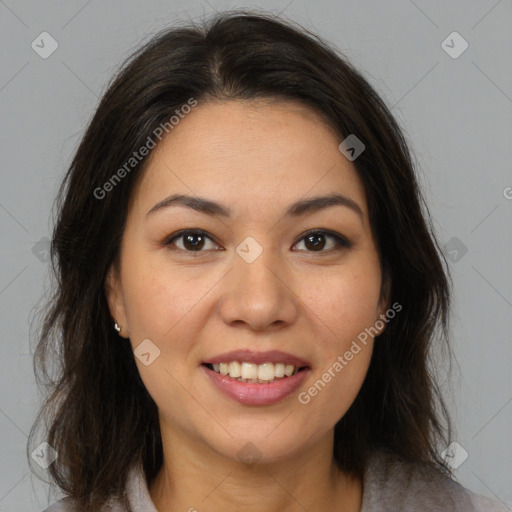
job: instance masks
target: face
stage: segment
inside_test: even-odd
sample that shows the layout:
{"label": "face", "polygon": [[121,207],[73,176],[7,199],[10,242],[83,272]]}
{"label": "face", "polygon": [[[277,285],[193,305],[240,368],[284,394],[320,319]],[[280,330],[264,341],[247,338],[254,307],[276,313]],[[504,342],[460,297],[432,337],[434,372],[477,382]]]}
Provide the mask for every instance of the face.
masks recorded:
{"label": "face", "polygon": [[[141,378],[158,406],[163,436],[190,442],[228,458],[241,458],[245,444],[251,442],[265,461],[283,460],[332,438],[333,426],[344,415],[358,394],[368,368],[374,341],[365,329],[373,327],[389,305],[380,297],[381,279],[379,259],[370,226],[364,188],[353,166],[338,149],[341,140],[310,108],[290,102],[228,102],[197,105],[151,153],[145,172],[132,195],[122,242],[119,269],[109,272],[107,294],[111,313],[133,346]],[[191,197],[193,203],[167,200],[176,194]],[[337,194],[338,200],[324,203],[309,200]],[[201,203],[197,198],[206,199],[221,206]]]}

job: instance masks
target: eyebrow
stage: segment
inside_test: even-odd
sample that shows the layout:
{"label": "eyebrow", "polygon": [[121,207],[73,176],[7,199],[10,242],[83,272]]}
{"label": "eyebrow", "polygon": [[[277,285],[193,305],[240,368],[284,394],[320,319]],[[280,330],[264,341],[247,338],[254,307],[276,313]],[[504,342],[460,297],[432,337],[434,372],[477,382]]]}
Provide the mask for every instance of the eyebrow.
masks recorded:
{"label": "eyebrow", "polygon": [[[147,212],[147,216],[168,207],[175,206],[184,206],[205,214],[213,216],[231,217],[231,212],[230,208],[209,199],[201,197],[178,194],[174,194],[164,199],[156,204]],[[312,213],[333,206],[343,206],[349,208],[363,218],[363,212],[359,205],[353,200],[348,197],[338,193],[310,198],[301,200],[291,204],[285,213],[286,217],[298,217],[307,213]]]}

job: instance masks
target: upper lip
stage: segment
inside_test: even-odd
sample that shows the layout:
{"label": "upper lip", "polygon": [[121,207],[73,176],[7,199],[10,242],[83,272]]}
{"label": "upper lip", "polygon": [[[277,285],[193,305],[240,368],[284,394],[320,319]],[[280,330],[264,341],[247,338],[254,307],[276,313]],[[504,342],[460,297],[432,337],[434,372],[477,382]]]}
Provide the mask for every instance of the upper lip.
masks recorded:
{"label": "upper lip", "polygon": [[306,360],[288,353],[276,350],[261,352],[257,352],[249,350],[237,350],[235,351],[227,352],[210,358],[204,361],[203,364],[213,364],[228,363],[233,361],[253,363],[254,364],[262,364],[270,362],[275,363],[282,363],[292,365],[296,367],[309,367],[310,363]]}

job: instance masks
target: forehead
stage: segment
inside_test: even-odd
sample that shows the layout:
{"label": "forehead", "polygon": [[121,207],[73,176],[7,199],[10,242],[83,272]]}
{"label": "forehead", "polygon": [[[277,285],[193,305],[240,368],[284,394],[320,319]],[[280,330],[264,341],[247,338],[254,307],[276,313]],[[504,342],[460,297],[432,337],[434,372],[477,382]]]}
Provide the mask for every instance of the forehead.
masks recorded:
{"label": "forehead", "polygon": [[352,163],[347,160],[338,149],[341,138],[313,109],[298,103],[286,101],[242,101],[214,102],[198,105],[178,123],[150,154],[142,177],[133,195],[133,208],[146,210],[172,193],[206,196],[228,205],[234,211],[245,211],[253,215],[277,207],[281,208],[302,198],[338,192],[348,196],[359,204],[365,216],[367,212],[364,187]]}

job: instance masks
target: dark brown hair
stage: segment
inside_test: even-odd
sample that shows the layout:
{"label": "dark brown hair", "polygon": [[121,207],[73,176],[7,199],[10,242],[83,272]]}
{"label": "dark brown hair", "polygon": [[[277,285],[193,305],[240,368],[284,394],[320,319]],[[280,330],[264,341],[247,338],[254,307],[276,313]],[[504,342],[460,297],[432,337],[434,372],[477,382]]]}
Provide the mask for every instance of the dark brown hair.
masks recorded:
{"label": "dark brown hair", "polygon": [[420,191],[408,145],[394,117],[362,74],[332,45],[291,22],[264,13],[236,12],[221,13],[201,24],[168,29],[158,34],[128,59],[105,92],[77,150],[55,201],[58,213],[51,243],[52,268],[56,279],[54,295],[45,309],[34,360],[39,383],[44,385],[48,394],[30,434],[31,443],[44,421],[48,443],[58,451],[58,459],[48,468],[53,481],[68,495],[90,510],[123,493],[128,471],[134,463],[142,463],[148,482],[158,473],[163,459],[157,408],[140,379],[129,340],[121,340],[114,331],[104,289],[108,269],[118,259],[129,199],[148,158],[142,160],[100,200],[94,194],[146,141],[156,128],[193,97],[200,104],[211,100],[271,99],[296,101],[315,109],[343,139],[353,133],[365,144],[365,151],[353,162],[366,190],[370,219],[383,271],[383,291],[389,292],[390,304],[398,302],[403,308],[378,339],[364,384],[352,406],[335,427],[334,460],[344,472],[361,472],[369,453],[378,447],[449,473],[438,453],[439,446],[451,438],[451,422],[429,361],[436,336],[449,348],[449,270],[437,242],[428,209]]}

